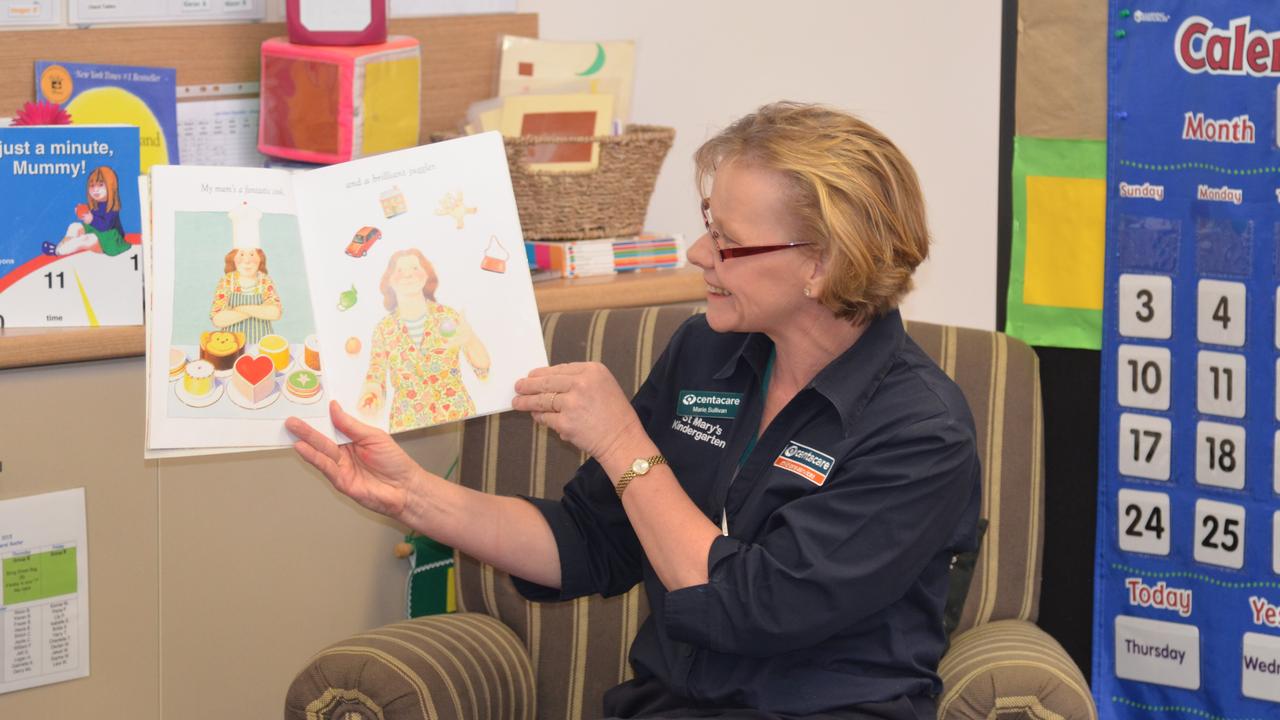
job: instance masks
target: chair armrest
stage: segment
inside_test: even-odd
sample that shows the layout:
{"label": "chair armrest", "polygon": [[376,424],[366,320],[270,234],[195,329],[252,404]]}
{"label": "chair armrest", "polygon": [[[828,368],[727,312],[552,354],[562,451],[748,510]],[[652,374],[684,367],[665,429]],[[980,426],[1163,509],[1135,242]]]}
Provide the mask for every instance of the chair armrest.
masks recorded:
{"label": "chair armrest", "polygon": [[947,720],[1023,717],[1038,720],[1062,718],[1069,720],[1096,720],[1097,712],[1087,681],[1059,643],[1031,622],[1016,619],[997,621],[979,625],[954,637],[951,646],[942,659],[939,670],[945,688],[939,702],[938,717]]}
{"label": "chair armrest", "polygon": [[350,716],[388,720],[452,720],[532,720],[535,714],[535,689],[531,661],[524,646],[511,630],[490,616],[478,613],[428,616],[386,626],[343,640],[319,652],[292,682],[286,697],[285,720],[343,720]]}

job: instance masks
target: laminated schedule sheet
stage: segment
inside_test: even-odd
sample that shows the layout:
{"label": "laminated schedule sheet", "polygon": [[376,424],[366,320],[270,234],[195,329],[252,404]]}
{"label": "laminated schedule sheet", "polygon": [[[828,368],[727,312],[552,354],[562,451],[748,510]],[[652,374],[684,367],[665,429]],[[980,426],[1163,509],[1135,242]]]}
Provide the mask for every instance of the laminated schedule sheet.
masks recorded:
{"label": "laminated schedule sheet", "polygon": [[89,674],[89,636],[88,569],[84,489],[77,489],[0,501],[0,638],[0,693],[84,677]]}

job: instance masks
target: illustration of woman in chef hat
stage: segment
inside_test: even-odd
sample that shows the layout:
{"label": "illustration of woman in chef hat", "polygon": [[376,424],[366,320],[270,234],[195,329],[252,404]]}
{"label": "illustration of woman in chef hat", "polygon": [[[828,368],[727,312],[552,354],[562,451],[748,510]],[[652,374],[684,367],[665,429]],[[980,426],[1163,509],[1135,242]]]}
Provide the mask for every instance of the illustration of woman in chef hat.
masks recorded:
{"label": "illustration of woman in chef hat", "polygon": [[221,330],[244,333],[247,344],[257,343],[262,337],[273,333],[272,322],[282,317],[282,305],[274,283],[267,273],[267,259],[260,245],[260,224],[262,211],[245,203],[227,213],[232,223],[233,248],[224,258],[224,273],[215,289],[210,314],[214,326]]}

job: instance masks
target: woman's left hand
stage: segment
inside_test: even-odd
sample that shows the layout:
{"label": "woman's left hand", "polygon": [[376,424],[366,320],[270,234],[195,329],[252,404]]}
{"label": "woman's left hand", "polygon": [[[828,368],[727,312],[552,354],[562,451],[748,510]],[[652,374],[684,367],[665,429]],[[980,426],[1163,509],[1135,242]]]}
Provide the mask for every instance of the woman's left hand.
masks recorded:
{"label": "woman's left hand", "polygon": [[527,377],[517,380],[515,387],[517,395],[513,402],[514,409],[530,412],[535,422],[545,425],[580,450],[602,461],[614,446],[621,447],[636,433],[643,435],[643,428],[627,397],[608,369],[603,364],[579,362],[534,369]]}

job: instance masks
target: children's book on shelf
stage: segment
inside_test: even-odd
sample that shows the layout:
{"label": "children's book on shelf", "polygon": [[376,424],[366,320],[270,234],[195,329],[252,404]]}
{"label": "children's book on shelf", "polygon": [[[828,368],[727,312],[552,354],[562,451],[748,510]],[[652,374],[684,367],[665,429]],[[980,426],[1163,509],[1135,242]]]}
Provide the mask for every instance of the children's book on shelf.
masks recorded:
{"label": "children's book on shelf", "polygon": [[334,399],[359,419],[394,433],[511,409],[515,381],[547,361],[501,135],[486,133],[300,172],[266,168],[156,166],[149,176],[151,223],[148,236],[147,454],[198,453],[287,446],[293,442],[282,421],[292,414],[342,442],[328,418],[327,400]]}
{"label": "children's book on shelf", "polygon": [[139,249],[140,221],[136,179],[139,171],[139,132],[136,127],[56,125],[0,127],[0,197],[4,198],[8,230],[0,236],[0,327],[53,327],[139,325],[143,322],[142,269]]}
{"label": "children's book on shelf", "polygon": [[57,103],[69,113],[74,124],[125,124],[137,126],[140,131],[141,153],[141,169],[144,174],[154,164],[176,164],[180,163],[176,100],[176,69],[170,68],[83,63],[41,60],[35,63],[35,83],[37,99]]}

